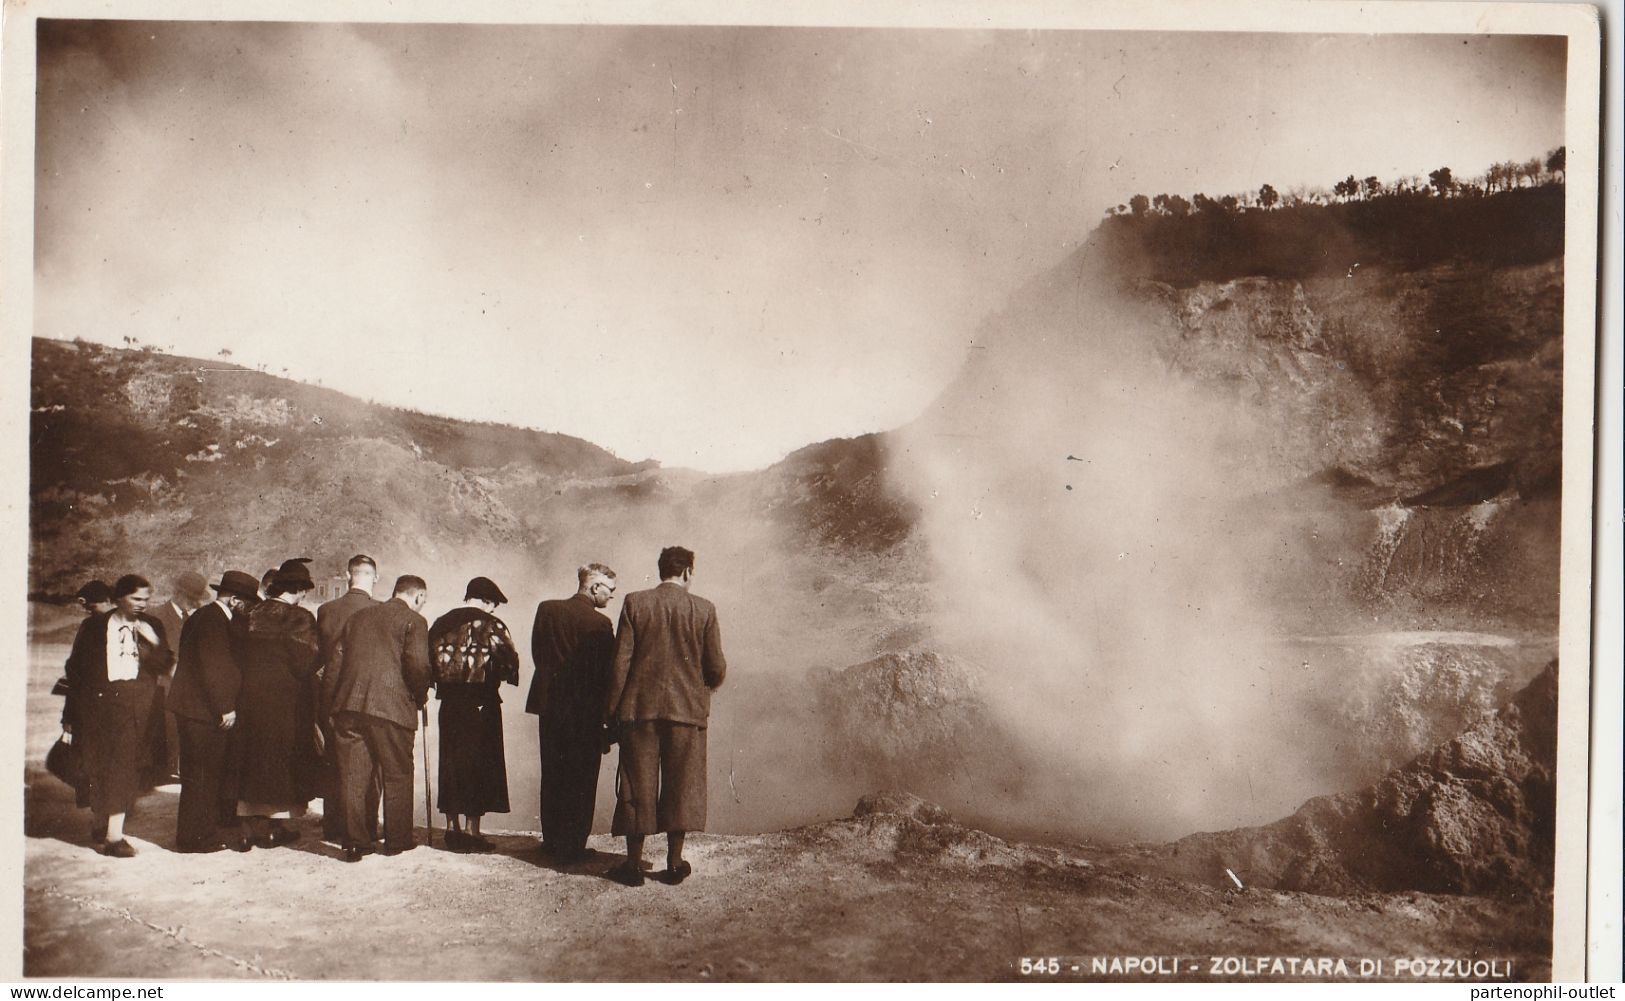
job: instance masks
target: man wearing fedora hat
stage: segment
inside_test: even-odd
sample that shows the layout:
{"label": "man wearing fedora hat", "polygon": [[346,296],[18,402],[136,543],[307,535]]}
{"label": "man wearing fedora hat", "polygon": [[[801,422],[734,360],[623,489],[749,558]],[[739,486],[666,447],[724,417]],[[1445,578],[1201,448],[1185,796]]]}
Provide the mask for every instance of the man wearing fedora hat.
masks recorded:
{"label": "man wearing fedora hat", "polygon": [[235,722],[241,671],[232,622],[243,610],[245,602],[256,595],[257,581],[248,573],[226,570],[218,584],[209,585],[218,593],[215,599],[188,616],[180,628],[177,667],[168,689],[167,708],[177,719],[180,749],[181,790],[177,813],[176,847],[183,852],[208,852],[224,846],[218,827],[226,797],[222,790],[230,733]]}
{"label": "man wearing fedora hat", "polygon": [[285,822],[304,815],[314,794],[316,762],[315,702],[310,683],[319,663],[320,649],[314,614],[299,605],[314,586],[307,567],[308,558],[287,559],[274,574],[265,598],[248,610],[242,635],[241,684],[231,750],[230,776],[243,830],[236,848],[272,847],[297,841],[300,833]]}
{"label": "man wearing fedora hat", "polygon": [[[484,576],[471,579],[465,590],[465,604],[439,617],[428,631],[436,696],[440,700],[439,723],[440,731],[439,810],[447,816],[446,846],[456,849],[490,851],[494,845],[481,835],[481,821],[485,813],[507,813],[509,806],[502,724],[500,684],[518,685],[518,655],[507,626],[493,612],[508,599],[493,581]],[[466,833],[459,824],[459,815],[467,821]]]}

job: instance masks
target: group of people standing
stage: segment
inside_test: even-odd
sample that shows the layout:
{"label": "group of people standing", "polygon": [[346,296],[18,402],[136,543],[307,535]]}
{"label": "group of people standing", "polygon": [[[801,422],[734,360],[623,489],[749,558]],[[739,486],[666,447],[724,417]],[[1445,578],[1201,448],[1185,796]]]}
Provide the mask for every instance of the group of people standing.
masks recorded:
{"label": "group of people standing", "polygon": [[[507,626],[495,613],[508,599],[489,577],[468,581],[462,604],[429,624],[421,614],[429,592],[422,577],[401,575],[386,601],[372,596],[380,577],[375,560],[359,554],[347,563],[348,591],[312,611],[302,605],[314,587],[306,558],[290,559],[258,580],[243,571],[225,570],[206,604],[172,600],[174,623],[148,612],[152,587],[141,575],[125,575],[110,587],[92,581],[78,595],[89,614],[76,634],[60,689],[68,696],[62,720],[80,760],[79,804],[93,810],[92,837],[110,857],[136,854],[123,832],[125,816],[159,764],[154,719],[171,717],[180,790],[175,847],[181,852],[244,851],[290,844],[301,836],[292,822],[321,797],[323,839],[337,845],[346,861],[412,850],[415,731],[433,690],[439,702],[440,756],[437,809],[447,817],[446,847],[464,851],[491,851],[480,820],[509,808],[500,687],[520,683],[520,656]],[[685,832],[704,829],[706,810],[706,736],[710,697],[726,673],[715,606],[689,591],[696,556],[684,547],[668,547],[658,556],[659,586],[626,595],[617,629],[603,611],[616,595],[616,573],[601,562],[580,567],[575,595],[538,604],[532,635],[533,674],[525,709],[537,716],[541,772],[541,849],[565,863],[583,857],[592,826],[600,757],[619,743],[620,765],[612,833],[627,839],[627,859],[608,875],[631,886],[644,882],[643,843],[648,834],[667,833],[667,881],[680,883],[692,870],[682,853]],[[178,594],[203,581],[178,581]]]}

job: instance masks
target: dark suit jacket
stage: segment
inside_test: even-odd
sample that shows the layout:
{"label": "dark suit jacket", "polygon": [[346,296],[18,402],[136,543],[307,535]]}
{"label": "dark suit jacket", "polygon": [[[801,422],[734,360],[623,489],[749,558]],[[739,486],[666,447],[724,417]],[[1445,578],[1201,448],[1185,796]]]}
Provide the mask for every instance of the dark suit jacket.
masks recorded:
{"label": "dark suit jacket", "polygon": [[367,592],[352,587],[343,595],[320,605],[316,611],[318,632],[324,665],[336,663],[335,651],[345,626],[356,611],[380,603]]}
{"label": "dark suit jacket", "polygon": [[415,729],[418,709],[424,705],[431,678],[426,620],[401,599],[394,598],[355,611],[344,629],[337,646],[337,672],[330,667],[324,681],[325,702],[332,713],[355,712],[387,720],[405,728]]}
{"label": "dark suit jacket", "polygon": [[[88,702],[108,687],[106,651],[108,623],[115,613],[111,611],[91,615],[82,622],[77,632],[65,669],[69,687],[62,722],[70,725],[80,721],[86,714]],[[138,634],[139,673],[137,680],[155,684],[157,678],[165,674],[173,662],[162,624],[150,615],[141,614],[137,617],[151,628],[158,641],[156,646]]]}
{"label": "dark suit jacket", "polygon": [[594,607],[591,599],[579,594],[566,599],[545,601],[538,605],[531,638],[533,660],[536,666],[526,701],[526,711],[560,722],[579,722],[584,726],[599,727],[602,722],[614,649],[614,628],[608,617]]}
{"label": "dark suit jacket", "polygon": [[182,626],[176,668],[168,692],[166,708],[180,718],[215,724],[227,713],[234,711],[241,682],[240,649],[231,618],[219,604],[211,602],[188,617]]}
{"label": "dark suit jacket", "polygon": [[337,668],[339,642],[346,625],[355,612],[380,603],[367,592],[352,587],[345,594],[322,604],[316,610],[317,628],[321,651],[321,681],[317,690],[319,720],[325,725],[332,711],[327,701],[329,690],[325,677]]}
{"label": "dark suit jacket", "polygon": [[[166,642],[171,654],[178,657],[180,636],[186,617],[179,613],[171,600],[167,600],[155,610],[149,613],[163,626]],[[172,670],[166,673],[173,674]]]}
{"label": "dark suit jacket", "polygon": [[726,671],[715,607],[676,583],[663,583],[653,589],[630,593],[625,597],[619,623],[606,718],[619,722],[642,720],[666,720],[704,726],[708,719],[711,690],[721,686]]}

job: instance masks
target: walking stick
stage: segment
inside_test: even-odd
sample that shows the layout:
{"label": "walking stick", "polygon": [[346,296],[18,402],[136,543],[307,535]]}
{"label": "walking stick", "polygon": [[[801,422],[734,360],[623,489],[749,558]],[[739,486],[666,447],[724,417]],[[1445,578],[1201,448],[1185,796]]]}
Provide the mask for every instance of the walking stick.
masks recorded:
{"label": "walking stick", "polygon": [[426,705],[420,711],[423,729],[422,756],[423,760],[425,795],[425,814],[427,833],[427,843],[430,848],[433,844],[433,820],[428,749],[428,737],[429,719]]}

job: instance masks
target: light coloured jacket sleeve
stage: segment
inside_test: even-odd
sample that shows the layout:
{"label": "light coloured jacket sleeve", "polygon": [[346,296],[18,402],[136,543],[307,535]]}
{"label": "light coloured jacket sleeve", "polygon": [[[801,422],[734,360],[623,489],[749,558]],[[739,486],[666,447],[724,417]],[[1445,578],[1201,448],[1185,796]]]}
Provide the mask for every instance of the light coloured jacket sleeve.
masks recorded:
{"label": "light coloured jacket sleeve", "polygon": [[604,710],[605,721],[614,721],[629,676],[635,639],[634,632],[627,605],[623,603],[616,634],[614,655],[611,666],[607,698]]}
{"label": "light coloured jacket sleeve", "polygon": [[706,686],[711,689],[717,689],[722,685],[726,672],[726,664],[723,652],[718,618],[713,609],[705,630],[702,660],[702,673]]}

